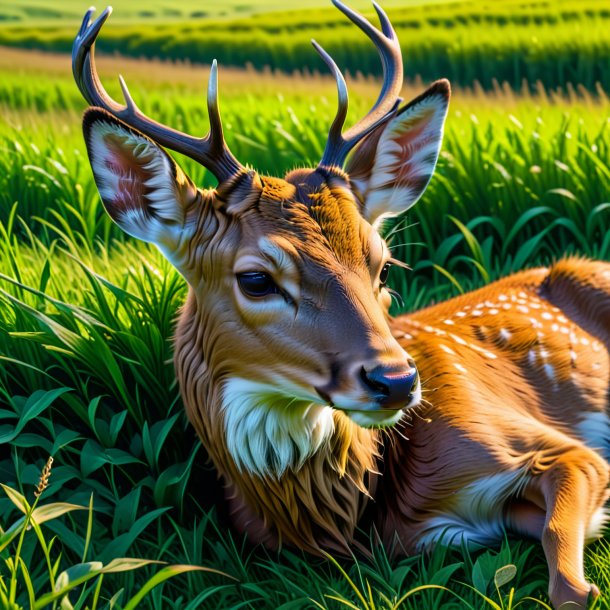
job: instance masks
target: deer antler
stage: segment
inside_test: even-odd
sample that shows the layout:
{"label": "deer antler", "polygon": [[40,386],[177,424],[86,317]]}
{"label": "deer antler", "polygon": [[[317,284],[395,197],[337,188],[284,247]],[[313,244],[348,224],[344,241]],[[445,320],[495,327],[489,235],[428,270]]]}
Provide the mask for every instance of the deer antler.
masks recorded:
{"label": "deer antler", "polygon": [[97,73],[94,57],[94,44],[100,30],[112,11],[109,6],[93,23],[89,22],[95,9],[88,9],[73,46],[72,55],[73,74],[80,91],[89,104],[103,108],[119,119],[140,131],[165,147],[184,154],[201,163],[213,173],[221,183],[244,169],[229,150],[224,140],[218,102],[217,65],[215,59],[212,65],[209,80],[207,102],[210,125],[210,131],[205,137],[199,138],[188,135],[154,121],[142,113],[133,100],[122,77],[119,78],[126,105],[122,105],[113,100],[104,89]]}
{"label": "deer antler", "polygon": [[342,129],[346,118],[348,106],[348,96],[346,84],[343,75],[332,58],[312,39],[312,43],[335,77],[338,91],[338,110],[330,129],[326,146],[319,167],[342,166],[349,151],[369,133],[390,117],[402,100],[399,96],[403,81],[403,68],[401,51],[397,36],[387,16],[381,7],[373,1],[374,6],[380,20],[382,31],[378,30],[366,19],[338,0],[332,0],[333,4],[340,10],[372,40],[379,52],[382,61],[384,80],[379,97],[367,115],[343,134]]}

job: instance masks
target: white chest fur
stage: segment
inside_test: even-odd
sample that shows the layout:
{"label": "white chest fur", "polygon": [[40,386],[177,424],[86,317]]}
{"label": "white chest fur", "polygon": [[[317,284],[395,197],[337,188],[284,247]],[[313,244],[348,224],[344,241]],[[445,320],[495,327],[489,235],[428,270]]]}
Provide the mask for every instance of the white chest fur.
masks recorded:
{"label": "white chest fur", "polygon": [[277,479],[288,470],[296,471],[329,440],[334,430],[334,422],[331,408],[279,394],[276,387],[237,378],[228,381],[223,388],[223,413],[227,447],[230,454],[239,469],[260,476],[271,476]]}

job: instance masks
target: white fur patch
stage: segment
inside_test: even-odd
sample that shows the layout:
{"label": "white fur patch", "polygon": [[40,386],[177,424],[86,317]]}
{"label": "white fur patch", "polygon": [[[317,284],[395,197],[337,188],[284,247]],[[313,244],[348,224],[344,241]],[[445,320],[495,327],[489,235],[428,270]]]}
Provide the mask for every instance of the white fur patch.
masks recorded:
{"label": "white fur patch", "polygon": [[520,471],[510,471],[486,476],[457,491],[457,502],[451,513],[434,517],[427,521],[425,530],[418,544],[418,548],[424,548],[438,542],[448,545],[459,545],[463,542],[485,545],[496,543],[503,538],[504,527],[502,506],[509,496],[519,492],[521,475]]}
{"label": "white fur patch", "polygon": [[417,543],[417,550],[422,551],[438,543],[449,546],[459,546],[463,543],[467,545],[474,544],[474,545],[491,546],[501,541],[504,530],[500,519],[479,523],[473,523],[453,514],[443,516],[435,517],[427,521],[425,533],[419,539]]}
{"label": "white fur patch", "polygon": [[277,387],[234,377],[225,383],[223,394],[223,410],[227,447],[238,468],[258,476],[280,478],[287,470],[298,471],[307,459],[314,455],[331,437],[334,431],[334,423],[331,407],[319,405],[284,394]]}
{"label": "white fur patch", "polygon": [[585,534],[585,540],[588,542],[602,537],[605,528],[610,518],[608,511],[605,507],[600,507],[592,516],[588,524]]}
{"label": "white fur patch", "polygon": [[605,412],[595,412],[586,414],[576,426],[576,433],[583,441],[587,446],[598,451],[608,461],[610,461],[610,417]]}

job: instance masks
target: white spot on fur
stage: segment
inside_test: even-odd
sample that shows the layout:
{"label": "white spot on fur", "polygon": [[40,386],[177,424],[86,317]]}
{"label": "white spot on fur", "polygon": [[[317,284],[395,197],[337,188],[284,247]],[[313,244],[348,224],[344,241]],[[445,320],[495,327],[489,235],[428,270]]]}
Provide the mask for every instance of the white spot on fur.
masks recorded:
{"label": "white spot on fur", "polygon": [[228,380],[224,387],[222,405],[227,448],[239,469],[261,477],[270,476],[278,478],[288,470],[296,471],[329,440],[334,430],[334,423],[331,407],[313,404],[284,394],[276,387],[239,378]]}
{"label": "white spot on fur", "polygon": [[502,328],[499,332],[499,335],[502,340],[507,341],[511,338],[512,334],[511,332],[506,329]]}
{"label": "white spot on fur", "polygon": [[467,369],[462,365],[459,363],[454,363],[455,368],[459,371],[463,373],[467,373]]}
{"label": "white spot on fur", "polygon": [[443,344],[439,344],[439,346],[442,350],[451,355],[455,355],[455,351]]}
{"label": "white spot on fur", "polygon": [[467,342],[462,338],[457,335],[453,334],[448,335],[457,343],[461,345],[467,345]]}

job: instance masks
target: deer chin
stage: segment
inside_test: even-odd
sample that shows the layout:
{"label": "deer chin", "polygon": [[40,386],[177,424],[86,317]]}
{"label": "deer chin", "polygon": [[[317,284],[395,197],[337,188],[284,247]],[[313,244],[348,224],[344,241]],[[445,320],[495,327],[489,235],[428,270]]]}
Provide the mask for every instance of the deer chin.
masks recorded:
{"label": "deer chin", "polygon": [[399,422],[402,418],[404,414],[404,410],[400,409],[398,410],[357,411],[356,410],[344,411],[353,423],[363,428],[380,428],[391,427]]}
{"label": "deer chin", "polygon": [[[333,401],[334,408],[343,412],[357,425],[364,428],[380,428],[393,426],[399,422],[408,410],[419,406],[422,397],[421,386],[418,382],[415,391],[411,394],[411,398],[402,408],[396,409],[381,409],[377,403],[360,405],[353,401],[344,401],[345,406],[341,406],[342,401],[338,402]],[[334,397],[340,399],[346,397]]]}
{"label": "deer chin", "polygon": [[304,463],[327,444],[334,432],[333,409],[329,406],[314,403],[309,399],[297,398],[288,389],[284,392],[277,386],[233,377],[224,384],[222,406],[227,449],[240,471],[264,478],[269,477],[277,479],[289,471],[295,472],[301,469]]}

